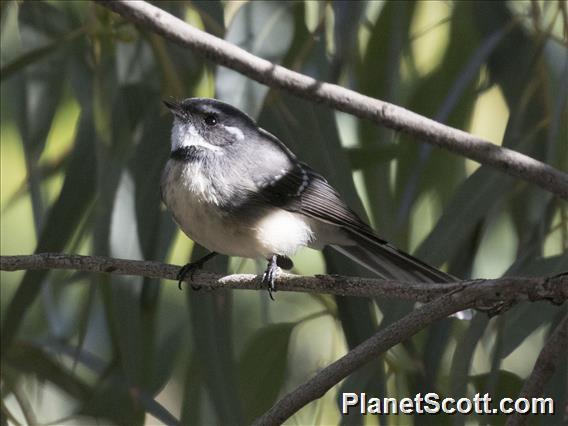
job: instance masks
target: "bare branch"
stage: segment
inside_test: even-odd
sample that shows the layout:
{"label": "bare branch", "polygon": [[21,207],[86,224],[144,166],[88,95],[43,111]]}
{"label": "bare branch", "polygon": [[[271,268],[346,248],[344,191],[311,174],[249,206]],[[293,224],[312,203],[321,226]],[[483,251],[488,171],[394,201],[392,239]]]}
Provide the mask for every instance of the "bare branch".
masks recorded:
{"label": "bare branch", "polygon": [[[398,321],[383,329],[336,361],[320,371],[316,375],[293,391],[279,400],[274,406],[255,422],[256,425],[279,425],[308,403],[322,396],[335,385],[366,363],[380,355],[397,344],[409,338],[434,322],[456,312],[475,306],[479,300],[490,301],[494,303],[498,303],[503,300],[513,300],[521,293],[534,291],[532,284],[527,283],[521,284],[508,281],[501,281],[495,280],[491,282],[475,282],[441,296],[437,299],[413,311]],[[568,276],[558,276],[564,287],[568,286]],[[551,280],[545,280],[544,287],[551,285]]]}
{"label": "bare branch", "polygon": [[[444,284],[426,284],[404,283],[388,280],[327,275],[308,277],[281,274],[276,283],[279,289],[286,291],[315,292],[343,295],[391,298],[429,302],[397,322],[385,328],[338,360],[322,370],[307,382],[280,400],[258,420],[257,424],[280,424],[305,405],[319,397],[365,363],[413,335],[437,320],[467,308],[477,308],[496,314],[523,300],[547,300],[558,305],[568,300],[568,273],[548,278],[503,278],[492,280],[475,280]],[[0,270],[8,271],[42,269],[65,269],[175,280],[180,266],[148,261],[138,261],[103,257],[46,253],[33,255],[11,256],[0,256]],[[197,272],[191,283],[210,289],[260,289],[260,277],[253,275],[233,275],[224,277],[217,274]],[[550,374],[547,369],[544,373],[534,373],[539,376],[529,393],[540,386],[542,374]]]}
{"label": "bare branch", "polygon": [[[561,357],[566,357],[566,349],[568,345],[568,315],[566,315],[557,326],[541,351],[535,363],[533,370],[530,375],[526,380],[518,398],[525,398],[530,399],[534,397],[542,397],[544,386],[552,376]],[[529,417],[516,413],[507,418],[506,426],[516,426],[526,424]],[[562,412],[562,407],[558,409]]]}
{"label": "bare branch", "polygon": [[398,131],[409,134],[428,143],[493,167],[511,175],[532,183],[564,199],[568,199],[568,175],[546,164],[518,152],[496,145],[467,133],[427,118],[398,106],[369,97],[340,86],[320,81],[260,58],[232,44],[191,26],[170,14],[144,1],[109,0],[94,0],[103,6],[121,15],[125,18],[157,33],[172,41],[196,51],[215,62],[237,71],[267,86],[283,89],[295,95],[372,121]]}
{"label": "bare branch", "polygon": [[[560,276],[549,278],[515,278],[509,277],[492,280],[472,280],[441,284],[423,283],[409,283],[376,278],[347,277],[335,275],[300,276],[285,273],[281,273],[275,282],[279,291],[322,293],[346,296],[372,297],[427,302],[445,294],[460,290],[465,286],[478,285],[512,285],[519,289],[515,299],[501,298],[500,302],[510,302],[515,303],[522,300],[548,300],[558,304],[568,300],[568,276]],[[151,278],[175,280],[180,267],[158,262],[120,259],[97,256],[88,256],[54,253],[13,256],[0,256],[0,270],[8,271],[50,269],[63,269],[112,274],[141,276]],[[193,275],[192,284],[208,289],[238,289],[257,290],[262,289],[260,277],[252,274],[237,274],[228,276],[198,271]],[[493,307],[491,300],[487,301],[479,299],[476,308],[490,311]]]}

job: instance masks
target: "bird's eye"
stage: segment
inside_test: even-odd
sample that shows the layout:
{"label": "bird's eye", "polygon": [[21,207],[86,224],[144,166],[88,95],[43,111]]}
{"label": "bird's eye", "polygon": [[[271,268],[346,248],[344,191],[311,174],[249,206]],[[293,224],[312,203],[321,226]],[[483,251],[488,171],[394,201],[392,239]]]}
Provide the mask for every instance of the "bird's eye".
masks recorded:
{"label": "bird's eye", "polygon": [[209,126],[213,126],[216,125],[218,121],[216,116],[212,114],[208,114],[210,115],[206,115],[204,119],[205,123]]}

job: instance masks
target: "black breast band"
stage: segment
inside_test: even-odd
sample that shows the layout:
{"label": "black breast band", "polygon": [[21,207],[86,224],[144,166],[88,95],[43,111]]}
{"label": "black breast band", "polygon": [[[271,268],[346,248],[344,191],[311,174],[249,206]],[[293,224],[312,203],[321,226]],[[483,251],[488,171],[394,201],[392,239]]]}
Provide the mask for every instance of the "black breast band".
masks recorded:
{"label": "black breast band", "polygon": [[192,145],[190,146],[186,146],[180,147],[170,153],[170,158],[180,161],[189,162],[197,160],[204,156],[203,150],[198,147]]}

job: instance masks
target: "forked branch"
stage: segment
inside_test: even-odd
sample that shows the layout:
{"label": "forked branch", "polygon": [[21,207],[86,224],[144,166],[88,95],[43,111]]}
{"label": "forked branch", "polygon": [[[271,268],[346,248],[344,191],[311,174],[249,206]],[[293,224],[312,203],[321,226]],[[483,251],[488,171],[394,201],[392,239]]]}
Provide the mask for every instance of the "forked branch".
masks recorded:
{"label": "forked branch", "polygon": [[[447,284],[413,284],[389,280],[334,276],[307,277],[284,274],[278,278],[276,283],[279,290],[326,293],[343,295],[391,298],[428,302],[393,324],[383,329],[338,360],[326,367],[305,383],[281,399],[255,423],[262,425],[279,425],[308,403],[320,397],[327,391],[367,362],[412,336],[435,321],[467,308],[476,308],[495,315],[521,301],[547,300],[555,304],[560,304],[568,300],[568,272],[557,276],[544,278],[507,278],[465,281]],[[103,257],[45,253],[32,255],[0,256],[0,270],[8,271],[42,269],[64,269],[175,280],[179,266],[146,261],[138,261]],[[210,289],[260,289],[260,277],[253,275],[237,275],[223,276],[203,272],[195,274],[192,283]],[[541,365],[537,362],[533,375],[535,385],[527,384],[527,393],[533,393],[533,388],[539,389],[549,373],[548,362]],[[538,359],[557,357],[557,348],[549,343]],[[566,339],[565,332],[556,332],[550,342]],[[565,327],[565,319],[559,327]]]}

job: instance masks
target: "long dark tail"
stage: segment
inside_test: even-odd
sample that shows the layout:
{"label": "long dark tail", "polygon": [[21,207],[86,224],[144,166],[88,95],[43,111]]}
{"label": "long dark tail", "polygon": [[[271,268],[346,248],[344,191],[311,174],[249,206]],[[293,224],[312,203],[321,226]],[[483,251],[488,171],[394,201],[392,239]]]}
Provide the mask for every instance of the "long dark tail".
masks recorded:
{"label": "long dark tail", "polygon": [[[332,245],[333,248],[374,273],[382,277],[401,281],[416,282],[446,283],[459,281],[459,279],[449,274],[443,272],[398,249],[385,241],[360,235],[355,233],[350,233],[350,237],[357,245]],[[471,310],[457,312],[455,316],[460,319],[468,319],[473,315]]]}
{"label": "long dark tail", "polygon": [[441,271],[398,249],[390,244],[378,239],[372,239],[352,233],[350,236],[357,245],[334,245],[333,248],[380,276],[386,278],[412,282],[433,282],[441,283],[458,281],[459,279]]}

